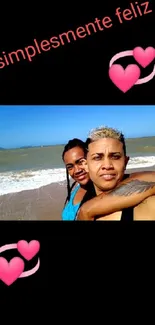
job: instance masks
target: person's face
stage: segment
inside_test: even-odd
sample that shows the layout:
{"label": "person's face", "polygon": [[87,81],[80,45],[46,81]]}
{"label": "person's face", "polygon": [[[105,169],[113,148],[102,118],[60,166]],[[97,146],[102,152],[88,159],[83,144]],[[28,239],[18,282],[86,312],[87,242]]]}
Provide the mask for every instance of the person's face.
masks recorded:
{"label": "person's face", "polygon": [[81,185],[86,185],[90,179],[89,176],[88,172],[85,170],[86,158],[85,158],[83,149],[79,147],[74,147],[66,152],[64,156],[64,162],[68,171],[69,175],[76,181]]}
{"label": "person's face", "polygon": [[96,193],[99,194],[104,191],[112,190],[122,180],[127,163],[129,158],[124,155],[123,144],[119,140],[110,138],[103,138],[89,144],[87,158],[87,167],[86,169],[89,173],[90,178],[93,182],[95,187]]}

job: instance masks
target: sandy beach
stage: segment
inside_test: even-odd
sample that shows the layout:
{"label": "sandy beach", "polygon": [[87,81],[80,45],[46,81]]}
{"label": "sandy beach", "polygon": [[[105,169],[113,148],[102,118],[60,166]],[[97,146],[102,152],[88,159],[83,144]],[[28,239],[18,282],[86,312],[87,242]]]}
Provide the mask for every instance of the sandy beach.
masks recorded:
{"label": "sandy beach", "polygon": [[65,181],[61,185],[55,183],[42,187],[38,189],[30,190],[23,191],[18,193],[13,193],[0,196],[0,220],[61,220],[61,213],[65,199],[66,195],[66,190]]}
{"label": "sandy beach", "polygon": [[[0,220],[61,220],[61,211],[62,211],[67,192],[66,189],[66,182],[58,183],[53,183],[49,185],[38,188],[40,189],[28,190],[17,193],[13,193],[0,196]],[[129,170],[127,171],[130,173],[140,171],[155,171],[155,165],[154,167]]]}

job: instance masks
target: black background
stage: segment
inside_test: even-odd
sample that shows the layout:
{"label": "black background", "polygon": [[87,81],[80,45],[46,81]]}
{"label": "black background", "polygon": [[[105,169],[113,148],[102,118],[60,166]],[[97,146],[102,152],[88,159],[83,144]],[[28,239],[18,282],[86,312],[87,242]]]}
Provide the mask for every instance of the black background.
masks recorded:
{"label": "black background", "polygon": [[[50,3],[34,7],[24,6],[23,9],[13,6],[0,22],[1,37],[0,52],[1,54],[4,50],[6,54],[33,44],[34,37],[39,43],[43,40],[48,40],[52,37],[71,30],[75,31],[78,27],[94,21],[96,17],[100,19],[108,15],[112,20],[113,26],[88,36],[83,39],[78,39],[59,47],[35,56],[30,63],[28,60],[22,60],[13,64],[0,69],[0,98],[1,104],[101,104],[154,104],[154,80],[140,86],[136,86],[132,88],[124,95],[111,81],[108,76],[109,60],[117,53],[126,50],[133,50],[137,45],[145,48],[149,46],[155,46],[155,40],[153,36],[154,24],[154,14],[153,1],[149,1],[149,9],[152,13],[134,18],[130,21],[125,21],[121,25],[115,14],[116,8],[121,6],[122,10],[130,8],[130,1],[95,1],[95,3],[85,5],[78,2],[70,7],[69,4]],[[128,57],[119,60],[115,63],[121,63],[124,67],[129,64],[136,63],[132,57]],[[141,68],[141,77],[146,76],[152,71],[153,63],[145,69]],[[144,3],[143,0],[137,3]]]}
{"label": "black background", "polygon": [[[153,5],[153,1],[149,1],[149,9],[153,10],[152,14],[145,15],[120,24],[115,14],[116,7],[124,9],[130,8],[130,1],[114,1],[97,1],[87,4],[85,8],[83,3],[77,2],[71,5],[52,2],[39,4],[34,8],[29,4],[23,4],[19,8],[9,4],[2,11],[2,16],[0,22],[0,53],[4,51],[8,53],[32,44],[35,37],[39,42],[70,30],[74,31],[78,27],[94,21],[96,17],[100,19],[106,16],[110,16],[113,22],[113,27],[70,43],[37,56],[30,62],[23,60],[0,70],[0,104],[22,105],[27,104],[63,104],[68,105],[75,104],[112,104],[116,105],[125,104],[154,104],[155,90],[155,79],[143,85],[134,87],[125,94],[115,87],[108,77],[109,62],[116,53],[127,50],[133,50],[137,45],[145,48],[149,46],[155,47],[155,38],[153,34],[155,17],[155,9]],[[153,230],[152,223],[143,223],[126,225],[121,223],[85,223],[79,222],[75,223],[49,222],[0,222],[0,246],[11,243],[15,243],[22,238],[28,241],[35,239],[40,241],[41,248],[39,254],[41,265],[39,271],[31,277],[17,280],[13,285],[7,288],[23,289],[49,287],[50,284],[55,292],[62,282],[68,288],[69,279],[76,279],[82,275],[86,281],[89,274],[93,279],[109,272],[107,260],[113,261],[112,276],[117,269],[118,257],[118,252],[122,254],[123,258],[128,257],[129,250],[135,245],[139,245],[146,236],[149,227]],[[117,61],[124,66],[135,62],[131,56]],[[147,68],[142,70],[141,77],[146,76],[153,70],[153,63]],[[9,258],[19,255],[13,250],[0,255]],[[33,267],[37,261],[37,255],[32,261],[26,263],[26,269]],[[97,254],[102,267],[99,268],[96,260]],[[0,283],[1,288],[7,289],[6,284]],[[93,261],[94,271],[90,265],[90,260]],[[140,239],[137,241],[137,227]],[[148,240],[154,240],[152,235]],[[145,1],[137,1],[141,4]]]}

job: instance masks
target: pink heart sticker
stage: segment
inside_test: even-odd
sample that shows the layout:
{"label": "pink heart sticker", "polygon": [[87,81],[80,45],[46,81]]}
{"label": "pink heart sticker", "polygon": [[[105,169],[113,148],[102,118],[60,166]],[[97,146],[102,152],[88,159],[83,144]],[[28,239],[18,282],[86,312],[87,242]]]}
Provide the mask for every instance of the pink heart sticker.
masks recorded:
{"label": "pink heart sticker", "polygon": [[140,47],[136,47],[133,51],[133,55],[136,61],[144,68],[147,66],[154,60],[155,56],[155,49],[153,47],[149,47],[144,50],[144,49]]}
{"label": "pink heart sticker", "polygon": [[24,269],[24,262],[21,258],[17,257],[15,257],[8,262],[5,258],[1,257],[0,258],[0,280],[2,280],[5,284],[9,286],[10,285],[17,280],[23,271]]}
{"label": "pink heart sticker", "polygon": [[115,64],[111,66],[109,70],[109,76],[111,80],[121,91],[125,93],[126,92],[131,88],[132,88],[140,76],[140,70],[138,66],[134,64],[128,65],[124,71],[124,69],[121,65],[117,64]]}
{"label": "pink heart sticker", "polygon": [[33,240],[28,243],[27,241],[23,240],[22,240],[17,243],[17,249],[22,256],[27,260],[29,261],[30,260],[37,254],[40,248],[40,243],[38,241],[34,240]]}

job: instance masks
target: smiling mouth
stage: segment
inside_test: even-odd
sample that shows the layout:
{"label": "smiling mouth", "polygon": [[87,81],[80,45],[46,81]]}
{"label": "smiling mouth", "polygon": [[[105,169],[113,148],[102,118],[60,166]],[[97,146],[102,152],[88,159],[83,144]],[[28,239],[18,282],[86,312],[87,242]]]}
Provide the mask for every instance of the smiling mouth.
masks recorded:
{"label": "smiling mouth", "polygon": [[105,175],[101,175],[101,179],[102,178],[107,181],[113,180],[115,177],[115,175],[113,174],[103,174]]}

